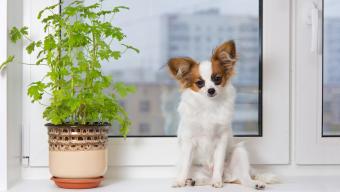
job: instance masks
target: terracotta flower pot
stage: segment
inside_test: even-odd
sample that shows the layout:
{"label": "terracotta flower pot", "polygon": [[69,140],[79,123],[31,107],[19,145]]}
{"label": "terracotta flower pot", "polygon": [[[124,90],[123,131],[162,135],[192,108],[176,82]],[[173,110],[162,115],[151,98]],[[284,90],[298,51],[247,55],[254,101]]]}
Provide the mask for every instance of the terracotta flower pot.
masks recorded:
{"label": "terracotta flower pot", "polygon": [[58,125],[58,126],[47,124],[49,139],[49,168],[50,172],[53,176],[52,178],[59,187],[68,188],[93,188],[99,186],[100,183],[107,169],[108,156],[107,145],[107,135],[110,124],[100,125],[77,125],[73,126],[67,125]]}

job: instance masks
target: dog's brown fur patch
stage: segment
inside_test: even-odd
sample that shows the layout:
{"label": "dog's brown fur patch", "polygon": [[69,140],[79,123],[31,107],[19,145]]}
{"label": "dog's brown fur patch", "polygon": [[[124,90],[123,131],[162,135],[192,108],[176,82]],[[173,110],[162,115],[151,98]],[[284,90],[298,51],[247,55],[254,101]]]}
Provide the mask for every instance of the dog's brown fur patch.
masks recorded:
{"label": "dog's brown fur patch", "polygon": [[235,69],[234,67],[237,61],[236,48],[234,41],[228,41],[218,46],[214,51],[211,59],[212,65],[212,74],[214,75],[218,75],[222,76],[222,81],[221,85],[225,87],[226,84],[231,78],[235,73]]}
{"label": "dog's brown fur patch", "polygon": [[186,57],[179,57],[177,58],[173,58],[168,61],[168,67],[172,75],[180,84],[182,88],[189,88],[196,92],[200,90],[199,89],[195,83],[197,81],[200,79],[199,69],[199,65],[197,62],[190,58]]}

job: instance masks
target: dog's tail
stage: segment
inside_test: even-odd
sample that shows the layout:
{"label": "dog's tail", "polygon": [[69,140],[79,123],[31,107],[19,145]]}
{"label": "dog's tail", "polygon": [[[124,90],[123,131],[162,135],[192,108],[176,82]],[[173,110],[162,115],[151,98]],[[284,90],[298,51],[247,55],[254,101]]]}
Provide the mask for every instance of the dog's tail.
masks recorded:
{"label": "dog's tail", "polygon": [[279,183],[280,181],[278,177],[274,174],[270,173],[259,173],[256,169],[255,171],[252,167],[251,171],[251,175],[253,179],[261,181],[267,184],[272,184]]}
{"label": "dog's tail", "polygon": [[[280,181],[278,177],[274,174],[266,172],[260,172],[252,167],[250,167],[250,175],[252,178],[252,179],[260,181],[267,184],[272,184],[279,183]],[[243,141],[236,144],[235,144],[234,148],[244,148],[245,142]]]}

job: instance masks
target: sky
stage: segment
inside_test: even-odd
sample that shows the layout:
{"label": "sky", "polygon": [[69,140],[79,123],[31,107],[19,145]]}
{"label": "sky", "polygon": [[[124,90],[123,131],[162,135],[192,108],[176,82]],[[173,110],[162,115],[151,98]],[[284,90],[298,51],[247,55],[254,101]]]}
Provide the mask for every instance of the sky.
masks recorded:
{"label": "sky", "polygon": [[340,1],[338,0],[324,0],[324,11],[325,17],[340,17]]}

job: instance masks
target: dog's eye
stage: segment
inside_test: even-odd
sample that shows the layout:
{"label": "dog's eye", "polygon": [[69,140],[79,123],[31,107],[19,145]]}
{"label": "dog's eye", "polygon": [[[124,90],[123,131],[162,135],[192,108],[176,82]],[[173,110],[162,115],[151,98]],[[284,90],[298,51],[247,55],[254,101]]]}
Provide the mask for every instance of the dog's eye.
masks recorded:
{"label": "dog's eye", "polygon": [[219,85],[220,84],[222,80],[222,76],[216,75],[217,76],[212,76],[211,80],[212,78],[212,81],[216,84],[214,85]]}
{"label": "dog's eye", "polygon": [[222,77],[218,76],[217,76],[213,79],[216,81],[221,81]]}
{"label": "dog's eye", "polygon": [[203,80],[199,80],[194,83],[196,84],[198,88],[200,88],[204,87],[205,83],[205,81]]}

